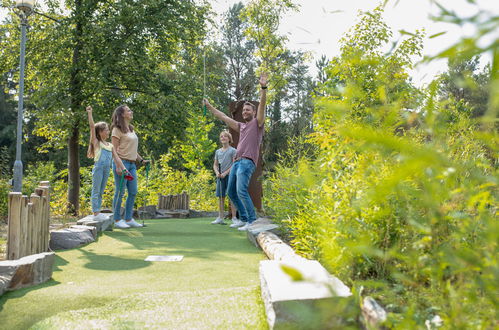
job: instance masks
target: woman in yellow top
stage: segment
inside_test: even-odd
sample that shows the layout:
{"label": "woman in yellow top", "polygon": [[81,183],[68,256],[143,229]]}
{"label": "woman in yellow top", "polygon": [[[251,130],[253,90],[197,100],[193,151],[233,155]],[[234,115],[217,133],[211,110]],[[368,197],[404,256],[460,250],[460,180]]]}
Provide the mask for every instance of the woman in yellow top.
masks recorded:
{"label": "woman in yellow top", "polygon": [[112,158],[117,164],[117,171],[121,174],[124,168],[123,164],[114,149],[112,144],[107,141],[110,131],[107,123],[103,122],[94,123],[92,112],[92,107],[88,106],[86,109],[90,128],[90,141],[87,154],[89,158],[94,158],[94,166],[92,170],[92,188],[91,201],[94,220],[104,220],[106,217],[100,213],[102,202],[102,196],[107,183],[112,162]]}
{"label": "woman in yellow top", "polygon": [[[115,191],[113,204],[114,210],[113,209],[115,223],[115,227],[119,228],[142,227],[142,225],[138,223],[132,218],[135,199],[138,190],[137,183],[137,173],[136,162],[147,163],[138,153],[138,138],[134,131],[134,127],[130,123],[133,118],[133,111],[126,105],[121,105],[115,109],[112,118],[112,143],[120,159],[127,171],[130,175],[132,179],[123,181],[128,193],[125,205],[124,221],[121,217],[121,204],[124,193],[124,187],[120,187],[121,177],[119,173],[114,172],[115,180]],[[116,162],[113,162],[113,169],[117,166]]]}

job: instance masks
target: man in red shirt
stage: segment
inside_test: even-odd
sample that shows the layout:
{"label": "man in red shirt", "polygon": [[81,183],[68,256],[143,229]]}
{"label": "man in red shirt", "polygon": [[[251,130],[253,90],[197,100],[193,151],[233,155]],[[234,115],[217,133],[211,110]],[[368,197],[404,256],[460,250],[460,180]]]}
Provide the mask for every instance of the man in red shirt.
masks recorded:
{"label": "man in red shirt", "polygon": [[232,224],[231,227],[239,227],[238,230],[247,230],[251,223],[256,220],[256,214],[253,203],[249,194],[248,189],[249,182],[258,162],[260,147],[262,141],[264,129],[266,96],[268,79],[266,74],[262,74],[259,81],[261,87],[260,98],[258,109],[250,102],[244,102],[242,114],[245,123],[241,123],[234,120],[212,106],[205,98],[203,102],[214,116],[223,121],[231,128],[240,134],[235,161],[230,171],[227,190],[230,198],[232,200],[239,212],[240,220]]}

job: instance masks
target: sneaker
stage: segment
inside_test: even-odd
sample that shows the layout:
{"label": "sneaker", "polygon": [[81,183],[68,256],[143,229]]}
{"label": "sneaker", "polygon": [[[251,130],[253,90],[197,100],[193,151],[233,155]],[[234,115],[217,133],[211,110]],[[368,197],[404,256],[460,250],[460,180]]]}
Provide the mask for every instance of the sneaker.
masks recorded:
{"label": "sneaker", "polygon": [[131,220],[127,220],[126,223],[129,227],[138,228],[143,227],[143,225],[138,223],[132,218]]}
{"label": "sneaker", "polygon": [[225,222],[219,217],[217,217],[216,220],[212,221],[211,224],[218,224],[225,225]]}
{"label": "sneaker", "polygon": [[247,221],[244,225],[238,228],[239,231],[247,231],[251,225],[252,224],[248,222]]}
{"label": "sneaker", "polygon": [[125,229],[130,228],[130,226],[123,220],[118,220],[120,221],[115,221],[114,225],[116,228]]}
{"label": "sneaker", "polygon": [[246,224],[242,221],[238,219],[234,220],[236,221],[233,220],[233,222],[230,226],[231,228],[235,228],[240,227],[245,225]]}

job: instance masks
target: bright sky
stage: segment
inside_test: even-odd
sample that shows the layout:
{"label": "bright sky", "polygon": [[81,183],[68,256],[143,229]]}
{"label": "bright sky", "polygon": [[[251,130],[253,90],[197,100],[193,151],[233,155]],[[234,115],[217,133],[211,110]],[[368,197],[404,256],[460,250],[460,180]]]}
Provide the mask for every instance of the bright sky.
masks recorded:
{"label": "bright sky", "polygon": [[[281,26],[281,32],[289,37],[288,48],[295,50],[301,49],[312,53],[314,60],[311,64],[311,72],[315,75],[315,60],[324,54],[329,58],[339,54],[339,48],[338,41],[346,31],[356,23],[359,10],[365,11],[374,9],[382,0],[293,0],[301,6],[298,13],[290,13],[284,17]],[[428,17],[439,12],[438,7],[430,0],[389,0],[385,12],[385,19],[396,37],[399,30],[413,31],[417,29],[425,28],[428,36],[445,31],[448,33],[433,39],[426,38],[424,45],[424,55],[434,55],[455,43],[464,35],[473,35],[473,29],[468,26],[459,27],[455,25],[435,22]],[[426,64],[418,65],[412,73],[413,79],[417,85],[423,85],[430,82],[436,75],[446,70],[446,62],[442,60]],[[476,6],[472,6],[465,0],[439,0],[439,3],[463,16],[470,16],[476,12]],[[211,0],[212,8],[218,13],[223,13],[240,0]],[[476,0],[480,8],[488,10],[495,15],[499,15],[499,0]],[[7,12],[5,8],[0,8],[0,21]],[[490,61],[491,56],[483,56],[482,65]],[[499,38],[499,31],[497,31],[495,38]],[[242,0],[244,4],[249,0]]]}
{"label": "bright sky", "polygon": [[[282,20],[281,32],[289,37],[288,47],[295,50],[300,49],[312,52],[315,60],[324,54],[329,58],[339,54],[339,47],[338,42],[344,33],[356,23],[359,10],[365,11],[374,9],[382,0],[349,0],[345,1],[333,0],[295,0],[294,2],[300,5],[300,11],[296,13],[290,13]],[[428,37],[440,32],[447,31],[445,35],[432,39],[425,39],[423,55],[434,55],[455,43],[464,35],[471,35],[474,31],[468,25],[461,28],[454,25],[434,22],[429,18],[430,14],[435,14],[439,12],[438,7],[429,0],[398,0],[389,0],[385,10],[385,20],[396,36],[399,30],[413,31],[417,29],[425,28]],[[429,64],[418,65],[412,74],[414,80],[417,85],[422,85],[430,82],[434,76],[446,70],[446,61],[436,61]],[[439,3],[461,15],[468,16],[476,12],[476,6],[472,6],[465,0],[439,0]],[[481,9],[486,9],[499,16],[499,0],[476,0]],[[221,13],[240,0],[211,0],[212,5],[215,11]],[[482,62],[490,61],[490,57],[486,57]]]}

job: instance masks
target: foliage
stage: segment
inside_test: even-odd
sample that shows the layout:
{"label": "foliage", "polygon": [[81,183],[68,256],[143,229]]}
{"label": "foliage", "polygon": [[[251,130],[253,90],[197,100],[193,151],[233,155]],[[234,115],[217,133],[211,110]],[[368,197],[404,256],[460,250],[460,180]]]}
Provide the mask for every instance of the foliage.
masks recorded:
{"label": "foliage", "polygon": [[[498,196],[497,167],[497,132],[482,126],[461,111],[459,103],[438,102],[439,81],[435,81],[426,91],[419,92],[411,85],[407,71],[411,66],[411,56],[420,52],[422,35],[417,32],[406,36],[393,51],[385,55],[379,51],[390,39],[392,33],[382,21],[382,9],[378,8],[372,13],[366,13],[342,41],[342,54],[332,60],[326,71],[329,79],[318,89],[324,97],[316,99],[314,131],[307,140],[318,149],[315,157],[305,156],[289,162],[284,155],[268,185],[270,191],[266,199],[271,211],[285,226],[293,246],[305,256],[319,259],[332,271],[344,279],[350,279],[354,287],[364,287],[384,304],[390,313],[386,326],[396,328],[423,328],[426,321],[439,314],[446,328],[493,328],[497,321],[497,306],[496,287],[498,270],[497,223]],[[492,73],[489,95],[497,94],[498,90]],[[497,109],[493,100],[489,105],[488,113]]]}
{"label": "foliage", "polygon": [[291,10],[296,10],[297,6],[290,0],[265,0],[251,0],[242,11],[241,15],[248,24],[245,33],[249,40],[255,43],[256,48],[255,55],[259,62],[258,73],[262,72],[266,72],[270,75],[268,100],[271,102],[273,97],[282,91],[286,85],[286,81],[284,75],[289,71],[289,64],[284,56],[286,52],[285,44],[287,37],[279,34],[278,30],[282,16],[287,12]]}
{"label": "foliage", "polygon": [[448,71],[441,75],[441,81],[439,93],[442,100],[450,100],[451,103],[462,102],[461,111],[466,112],[469,116],[476,117],[484,116],[488,106],[488,99],[490,72],[490,66],[485,67],[483,71],[478,72],[479,57],[477,56],[471,59],[465,60],[458,58],[453,58],[448,60]]}

